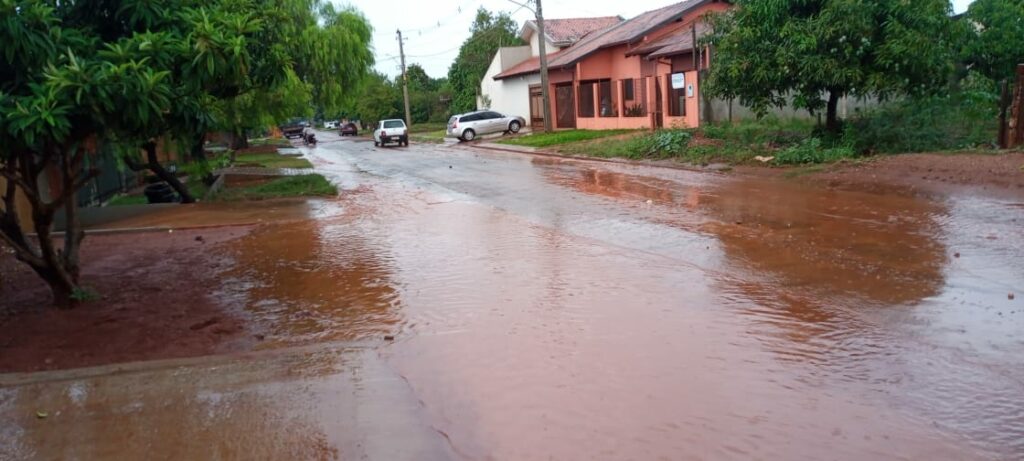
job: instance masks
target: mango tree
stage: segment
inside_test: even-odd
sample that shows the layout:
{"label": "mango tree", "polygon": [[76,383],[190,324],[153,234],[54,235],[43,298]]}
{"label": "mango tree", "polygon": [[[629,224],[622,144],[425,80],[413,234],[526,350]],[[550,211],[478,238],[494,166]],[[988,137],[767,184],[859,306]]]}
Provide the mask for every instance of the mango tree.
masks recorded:
{"label": "mango tree", "polygon": [[925,93],[943,87],[952,68],[952,45],[950,41],[950,6],[947,0],[890,1],[886,0],[780,0],[776,1],[736,0],[734,10],[712,17],[713,32],[705,41],[713,46],[713,60],[707,85],[702,89],[712,96],[737,99],[763,116],[771,106],[781,106],[791,101],[793,105],[814,112],[825,109],[827,130],[834,132],[840,129],[837,110],[839,99],[846,95],[884,99],[897,95]]}
{"label": "mango tree", "polygon": [[[247,65],[246,37],[263,26],[236,7],[245,1],[204,2],[76,1],[0,0],[0,127],[0,174],[5,180],[0,213],[0,238],[15,251],[15,257],[29,266],[49,285],[56,306],[71,306],[80,290],[79,248],[84,235],[79,224],[75,193],[100,172],[91,166],[98,145],[108,145],[126,153],[145,149],[147,164],[173,185],[178,180],[164,171],[154,157],[157,136],[177,137],[206,117],[218,90],[229,92]],[[54,237],[52,229],[57,212],[64,215],[67,229],[61,243]],[[32,223],[21,223],[18,196],[28,201]],[[223,40],[208,40],[202,33],[214,27],[228,30]],[[35,231],[32,237],[24,229]]]}

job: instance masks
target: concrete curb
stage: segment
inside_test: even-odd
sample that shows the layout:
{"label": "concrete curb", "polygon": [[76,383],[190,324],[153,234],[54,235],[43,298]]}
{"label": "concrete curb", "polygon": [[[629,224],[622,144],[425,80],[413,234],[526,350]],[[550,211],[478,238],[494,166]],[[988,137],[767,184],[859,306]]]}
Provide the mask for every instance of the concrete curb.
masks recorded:
{"label": "concrete curb", "polygon": [[164,369],[199,365],[216,366],[232,362],[255,360],[301,354],[307,354],[323,352],[339,352],[347,350],[370,350],[389,343],[376,340],[366,339],[367,340],[329,342],[305,345],[241,351],[238,352],[126,362],[75,368],[29,372],[18,372],[0,373],[0,387],[15,387],[41,383],[69,381],[105,376],[138,373]]}
{"label": "concrete curb", "polygon": [[[235,223],[183,226],[179,227],[171,226],[135,227],[130,228],[88,229],[84,230],[86,235],[102,235],[121,234],[140,233],[161,232],[198,230],[229,227],[238,227],[253,226],[263,224],[268,222],[252,222],[248,223]],[[50,234],[55,237],[61,237],[65,235],[66,231],[57,231]],[[30,237],[36,237],[35,233],[25,234]],[[287,222],[287,219],[282,221],[270,221],[275,223],[282,222]]]}

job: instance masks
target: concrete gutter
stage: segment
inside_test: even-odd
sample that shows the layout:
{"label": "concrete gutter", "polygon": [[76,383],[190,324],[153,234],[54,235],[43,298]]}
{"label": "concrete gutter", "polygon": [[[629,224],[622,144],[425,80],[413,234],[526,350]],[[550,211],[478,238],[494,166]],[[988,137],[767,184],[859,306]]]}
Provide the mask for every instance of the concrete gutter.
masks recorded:
{"label": "concrete gutter", "polygon": [[310,353],[349,350],[373,349],[385,344],[385,342],[370,340],[361,341],[338,341],[299,346],[251,350],[241,352],[126,362],[66,369],[26,372],[18,372],[0,373],[0,387],[19,386],[38,383],[78,380],[96,377],[202,365],[213,366],[232,362]]}
{"label": "concrete gutter", "polygon": [[[115,228],[84,229],[85,235],[104,235],[121,234],[144,233],[186,231],[220,228],[231,227],[243,227],[260,225],[266,222],[239,222],[237,223],[209,224],[205,225],[183,226],[161,226],[139,227]],[[65,235],[66,231],[55,231],[50,234],[55,237],[61,237]],[[37,238],[37,233],[30,233],[25,235],[29,237]],[[293,220],[282,220],[280,221],[272,221],[275,223],[288,222]]]}

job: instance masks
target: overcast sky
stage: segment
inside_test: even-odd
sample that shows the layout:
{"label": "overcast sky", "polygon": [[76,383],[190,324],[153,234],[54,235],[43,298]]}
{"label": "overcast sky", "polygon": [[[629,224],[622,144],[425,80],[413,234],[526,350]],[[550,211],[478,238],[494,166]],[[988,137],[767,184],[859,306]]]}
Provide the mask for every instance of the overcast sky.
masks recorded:
{"label": "overcast sky", "polygon": [[[532,13],[506,0],[368,0],[359,1],[331,0],[340,5],[352,4],[366,15],[374,29],[373,45],[377,58],[377,70],[392,76],[399,73],[399,49],[395,31],[400,28],[406,38],[405,52],[407,57],[407,64],[420,63],[431,77],[446,76],[448,68],[458,53],[458,48],[469,35],[469,30],[475,11],[481,6],[493,11],[509,11],[520,26],[525,20],[532,18]],[[643,12],[671,4],[676,0],[637,0],[621,1],[599,0],[542,0],[546,18],[561,18],[618,15],[628,19]],[[965,10],[972,0],[953,0],[954,11],[958,13]]]}

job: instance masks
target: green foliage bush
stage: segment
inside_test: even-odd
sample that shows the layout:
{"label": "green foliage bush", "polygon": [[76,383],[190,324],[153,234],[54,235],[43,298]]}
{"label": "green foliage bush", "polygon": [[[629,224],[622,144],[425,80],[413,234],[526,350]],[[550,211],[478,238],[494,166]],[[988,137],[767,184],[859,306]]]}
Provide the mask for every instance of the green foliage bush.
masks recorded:
{"label": "green foliage bush", "polygon": [[745,120],[733,123],[708,124],[700,128],[705,138],[721,140],[744,145],[768,145],[776,147],[782,147],[796,144],[808,137],[814,126],[815,121],[807,119],[782,119],[770,116],[757,120]]}
{"label": "green foliage bush", "polygon": [[821,138],[813,137],[800,142],[800,143],[779,151],[775,155],[774,162],[778,164],[807,164],[831,162],[847,158],[852,158],[856,154],[855,150],[847,145],[828,146]]}
{"label": "green foliage bush", "polygon": [[956,93],[918,98],[909,98],[889,103],[851,118],[847,123],[845,136],[855,150],[862,153],[898,153],[964,149],[979,147],[990,147],[995,144],[998,127],[998,98],[995,91],[996,84],[976,75],[965,80],[960,91]]}
{"label": "green foliage bush", "polygon": [[632,140],[632,150],[636,152],[641,156],[654,157],[668,157],[678,154],[684,150],[692,138],[692,133],[684,130],[660,130],[652,134],[637,137]]}

